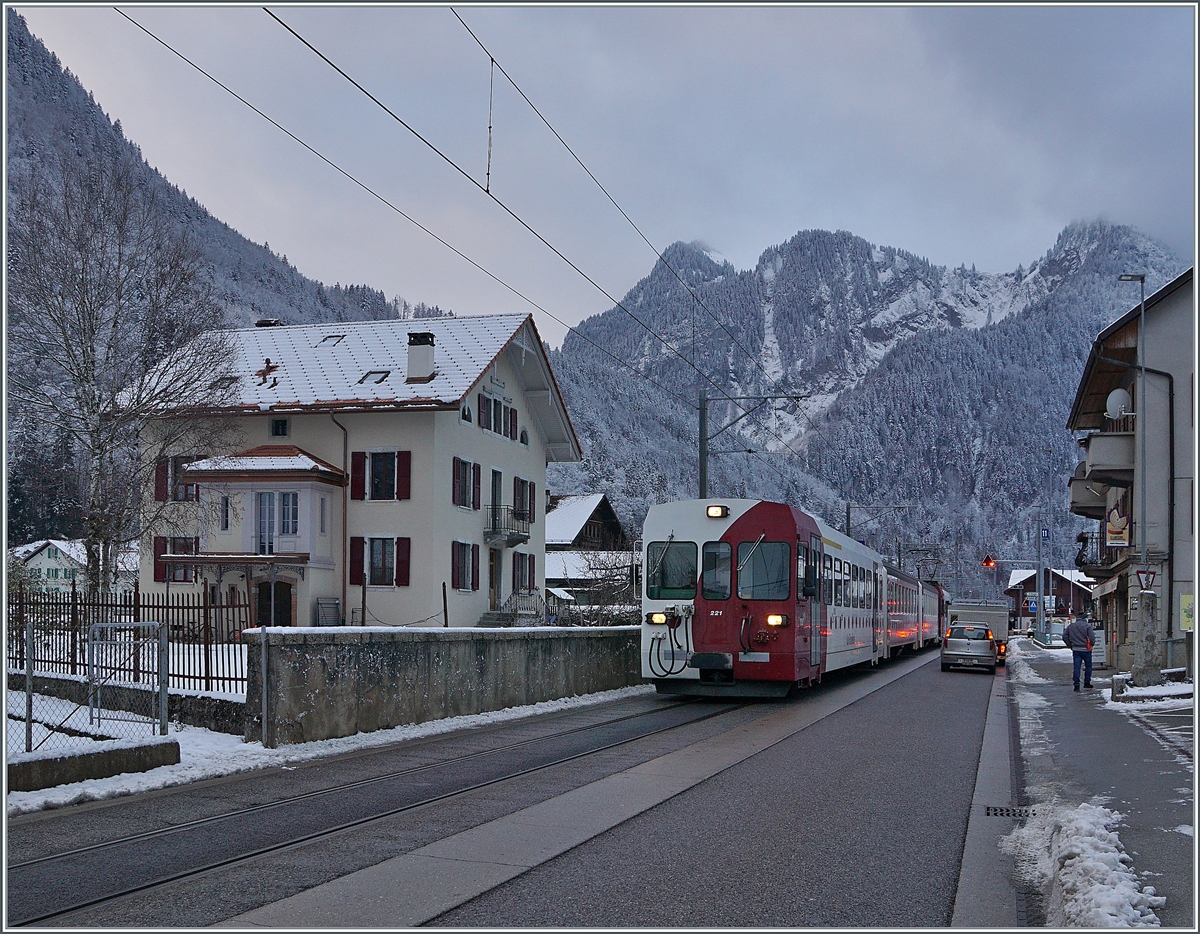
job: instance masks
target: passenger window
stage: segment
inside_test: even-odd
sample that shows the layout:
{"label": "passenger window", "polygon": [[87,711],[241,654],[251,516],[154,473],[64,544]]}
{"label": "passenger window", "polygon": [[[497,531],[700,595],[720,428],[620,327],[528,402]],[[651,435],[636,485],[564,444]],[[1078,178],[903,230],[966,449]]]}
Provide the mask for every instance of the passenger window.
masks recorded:
{"label": "passenger window", "polygon": [[833,571],[834,577],[834,605],[841,606],[843,599],[842,572],[842,560],[835,558]]}
{"label": "passenger window", "polygon": [[702,594],[703,598],[709,600],[724,600],[729,598],[731,593],[732,547],[727,542],[708,542],[703,545]]}
{"label": "passenger window", "polygon": [[824,554],[824,561],[823,590],[824,592],[823,599],[824,605],[831,605],[833,592],[832,563],[832,557],[828,554]]}

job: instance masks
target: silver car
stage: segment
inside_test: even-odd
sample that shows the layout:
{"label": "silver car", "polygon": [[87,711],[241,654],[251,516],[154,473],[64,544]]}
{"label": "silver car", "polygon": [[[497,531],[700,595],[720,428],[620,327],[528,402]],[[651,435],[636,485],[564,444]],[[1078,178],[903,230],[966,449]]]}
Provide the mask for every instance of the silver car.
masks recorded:
{"label": "silver car", "polygon": [[997,648],[992,631],[982,624],[964,624],[951,626],[943,639],[941,653],[941,669],[946,672],[953,666],[983,668],[994,674],[997,666]]}

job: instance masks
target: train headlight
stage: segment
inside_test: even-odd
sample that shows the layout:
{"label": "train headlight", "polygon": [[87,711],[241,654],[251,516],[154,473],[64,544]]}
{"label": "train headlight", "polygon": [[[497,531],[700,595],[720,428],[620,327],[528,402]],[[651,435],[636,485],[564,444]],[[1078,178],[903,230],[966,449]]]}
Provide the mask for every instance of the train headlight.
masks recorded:
{"label": "train headlight", "polygon": [[729,507],[726,505],[708,505],[706,508],[706,515],[710,518],[726,518],[729,514]]}
{"label": "train headlight", "polygon": [[768,626],[779,627],[788,625],[789,620],[786,614],[772,614],[767,616],[767,620],[766,621]]}
{"label": "train headlight", "polygon": [[654,612],[646,614],[646,622],[650,624],[661,625],[665,625],[668,621],[667,613],[662,612]]}

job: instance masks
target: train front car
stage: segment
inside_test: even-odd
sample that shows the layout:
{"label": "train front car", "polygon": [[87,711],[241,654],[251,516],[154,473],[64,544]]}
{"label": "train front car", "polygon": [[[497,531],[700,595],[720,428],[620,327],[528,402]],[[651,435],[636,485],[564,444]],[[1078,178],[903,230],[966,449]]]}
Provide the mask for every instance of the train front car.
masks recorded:
{"label": "train front car", "polygon": [[642,638],[642,676],[653,679],[660,693],[718,696],[785,696],[795,683],[817,677],[821,671],[823,618],[815,563],[810,561],[810,549],[820,549],[821,534],[814,519],[788,505],[754,500],[695,500],[654,505],[649,511],[643,531],[645,545]]}

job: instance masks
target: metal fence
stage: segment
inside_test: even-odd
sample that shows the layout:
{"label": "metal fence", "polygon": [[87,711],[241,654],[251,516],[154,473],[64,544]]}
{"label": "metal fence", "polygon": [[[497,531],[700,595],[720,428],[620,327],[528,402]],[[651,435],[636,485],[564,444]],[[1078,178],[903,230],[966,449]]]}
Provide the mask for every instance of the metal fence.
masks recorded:
{"label": "metal fence", "polygon": [[69,593],[10,591],[8,603],[7,666],[10,672],[26,670],[23,634],[27,623],[33,623],[38,634],[37,667],[38,674],[83,677],[87,669],[87,638],[92,626],[134,629],[148,622],[165,625],[169,644],[166,667],[170,688],[230,694],[246,693],[246,652],[241,632],[256,624],[253,609],[243,594],[237,601],[214,601],[209,593],[144,594],[137,588],[127,593],[89,593],[73,587]]}
{"label": "metal fence", "polygon": [[[53,618],[28,618],[23,627],[9,626],[6,746],[9,754],[85,747],[95,741],[137,738],[167,732],[166,628],[158,623],[97,623],[90,626],[81,643],[85,660],[82,675],[77,675],[79,691],[51,691],[45,681],[47,675],[70,681],[72,676],[61,669],[68,663],[62,655],[71,640]],[[76,693],[76,699],[57,695]]]}

